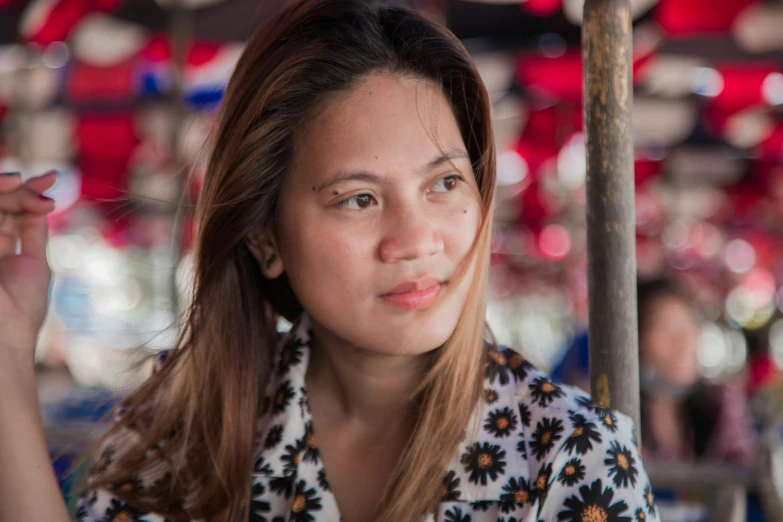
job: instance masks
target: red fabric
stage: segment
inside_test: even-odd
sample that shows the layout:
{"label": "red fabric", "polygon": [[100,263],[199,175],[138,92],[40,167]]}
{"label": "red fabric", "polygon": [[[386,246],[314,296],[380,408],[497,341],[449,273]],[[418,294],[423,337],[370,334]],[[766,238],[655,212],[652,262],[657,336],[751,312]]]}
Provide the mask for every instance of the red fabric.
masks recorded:
{"label": "red fabric", "polygon": [[[77,137],[80,148],[78,155],[78,163],[83,176],[82,195],[87,199],[100,201],[124,197],[124,191],[127,186],[127,168],[132,154],[139,141],[135,133],[133,114],[126,114],[109,114],[81,115],[77,124]],[[107,206],[115,202],[106,201]]]}
{"label": "red fabric", "polygon": [[49,11],[38,26],[30,28],[29,34],[25,35],[28,41],[44,46],[48,45],[54,42],[67,40],[73,30],[86,15],[93,12],[112,12],[121,4],[122,0],[60,0],[52,5]]}
{"label": "red fabric", "polygon": [[682,36],[698,34],[721,34],[729,31],[734,21],[742,10],[752,4],[757,0],[661,0],[655,9],[655,16],[660,26],[672,36]]}
{"label": "red fabric", "polygon": [[[549,57],[536,53],[524,54],[518,61],[516,71],[516,78],[519,83],[533,92],[541,95],[544,99],[553,97],[562,100],[581,104],[583,88],[583,81],[582,74],[583,70],[581,49],[575,48],[569,50],[560,57]],[[650,52],[634,54],[632,66],[633,83],[637,83],[644,76],[644,67],[654,55]]]}
{"label": "red fabric", "polygon": [[762,92],[762,84],[769,74],[780,69],[780,64],[769,62],[771,63],[736,63],[719,65],[715,68],[720,74],[723,80],[723,89],[713,100],[714,105],[724,110],[735,112],[752,106],[764,103]]}
{"label": "red fabric", "polygon": [[74,105],[104,103],[114,103],[128,101],[134,98],[134,65],[132,60],[127,61],[110,67],[99,67],[79,62],[75,62],[66,81],[65,92],[66,100]]}
{"label": "red fabric", "polygon": [[[188,49],[186,60],[186,65],[197,67],[205,64],[211,61],[215,58],[222,48],[221,44],[213,42],[201,41],[194,41]],[[154,63],[165,63],[171,61],[172,51],[169,39],[164,35],[156,35],[150,39],[148,44],[141,54],[142,58]]]}
{"label": "red fabric", "polygon": [[9,7],[20,2],[20,0],[0,0],[0,9],[4,9]]}
{"label": "red fabric", "polygon": [[560,11],[562,2],[562,0],[525,0],[522,4],[523,8],[532,14],[539,16],[550,16]]}

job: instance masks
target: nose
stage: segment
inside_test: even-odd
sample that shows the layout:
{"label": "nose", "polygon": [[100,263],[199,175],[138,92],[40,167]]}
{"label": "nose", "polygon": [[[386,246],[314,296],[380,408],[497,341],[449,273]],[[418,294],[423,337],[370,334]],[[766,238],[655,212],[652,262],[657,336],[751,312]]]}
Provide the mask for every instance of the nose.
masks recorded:
{"label": "nose", "polygon": [[403,261],[411,261],[436,255],[442,252],[444,248],[444,243],[434,216],[430,216],[425,210],[418,207],[414,204],[406,204],[403,208],[390,209],[386,229],[387,231],[382,240],[379,248],[381,260],[386,263],[393,263]]}

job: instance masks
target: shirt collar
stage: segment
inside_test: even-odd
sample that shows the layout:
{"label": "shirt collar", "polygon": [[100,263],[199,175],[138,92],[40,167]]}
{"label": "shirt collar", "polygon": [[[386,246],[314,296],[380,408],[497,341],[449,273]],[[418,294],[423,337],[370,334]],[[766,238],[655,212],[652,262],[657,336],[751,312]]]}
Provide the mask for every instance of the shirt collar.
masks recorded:
{"label": "shirt collar", "polygon": [[[305,378],[309,361],[312,334],[310,318],[305,312],[289,331],[281,336],[276,347],[261,418],[259,424],[265,427],[257,441],[255,474],[273,477],[295,477],[298,473],[301,452],[306,451],[307,432],[312,429],[312,419],[308,408]],[[492,458],[494,466],[503,466],[503,477],[528,476],[528,467],[524,454],[524,447],[519,448],[518,443],[524,439],[524,427],[519,416],[515,379],[500,377],[490,370],[497,365],[492,356],[485,372],[484,389],[494,395],[492,405],[482,398],[472,413],[465,435],[447,469],[447,481],[454,485],[457,479],[461,498],[453,500],[474,502],[486,500],[497,501],[504,492],[505,480],[486,480],[482,485],[481,474],[471,472],[471,459]],[[502,437],[491,435],[485,428],[492,412],[505,412],[516,417],[516,430]],[[284,432],[282,443],[273,444],[280,431]]]}

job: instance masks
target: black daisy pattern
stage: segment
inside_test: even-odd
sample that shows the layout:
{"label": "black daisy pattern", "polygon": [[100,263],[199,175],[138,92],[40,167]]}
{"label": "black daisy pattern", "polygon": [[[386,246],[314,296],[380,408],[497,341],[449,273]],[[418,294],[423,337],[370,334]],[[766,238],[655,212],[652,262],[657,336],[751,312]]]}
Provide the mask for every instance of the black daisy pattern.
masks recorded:
{"label": "black daisy pattern", "polygon": [[312,422],[308,422],[306,425],[305,436],[302,445],[304,448],[304,453],[302,459],[303,461],[317,463],[320,455],[315,434],[313,428]]}
{"label": "black daisy pattern", "polygon": [[274,472],[271,466],[262,455],[256,461],[254,465],[254,472],[259,474],[266,475],[270,475]]}
{"label": "black daisy pattern", "polygon": [[607,451],[607,457],[603,462],[609,469],[609,478],[614,475],[613,480],[616,487],[620,487],[627,488],[630,484],[633,488],[636,484],[638,470],[635,465],[635,460],[630,450],[625,447],[620,445],[617,441],[613,441]]}
{"label": "black daisy pattern", "polygon": [[644,490],[644,496],[646,504],[647,511],[649,515],[654,515],[656,512],[656,506],[654,502],[654,496],[651,485],[648,483]]}
{"label": "black daisy pattern", "polygon": [[474,512],[487,512],[492,505],[492,501],[479,501],[471,503],[471,507]]}
{"label": "black daisy pattern", "polygon": [[501,438],[509,436],[516,428],[518,423],[516,414],[509,407],[503,407],[505,408],[495,410],[489,414],[484,425],[484,429],[496,437]]}
{"label": "black daisy pattern", "polygon": [[272,399],[272,413],[276,415],[285,411],[291,400],[295,394],[294,390],[291,385],[290,381],[285,381],[276,391]]}
{"label": "black daisy pattern", "polygon": [[325,469],[321,468],[318,473],[317,478],[319,487],[325,491],[331,491],[331,487],[326,477]]}
{"label": "black daisy pattern", "polygon": [[529,370],[533,368],[532,364],[522,355],[510,349],[505,352],[508,367],[518,382],[527,378]]}
{"label": "black daisy pattern", "polygon": [[604,427],[612,433],[616,433],[618,429],[618,419],[614,411],[608,409],[605,414],[601,417],[601,421]]}
{"label": "black daisy pattern", "polygon": [[543,466],[540,470],[535,480],[531,486],[531,497],[532,501],[539,500],[539,509],[543,505],[550,487],[550,480],[553,472],[551,463],[550,463]]}
{"label": "black daisy pattern", "polygon": [[494,347],[488,351],[487,363],[485,372],[490,384],[494,384],[496,379],[500,385],[505,385],[510,382],[509,371],[507,360],[503,352]]}
{"label": "black daisy pattern", "polygon": [[470,473],[469,482],[476,484],[486,485],[488,476],[492,481],[496,481],[499,475],[503,475],[506,465],[505,456],[506,452],[500,448],[500,446],[484,442],[483,444],[477,443],[467,449],[466,453],[462,455],[461,462],[465,467],[465,471]]}
{"label": "black daisy pattern", "polygon": [[585,476],[586,469],[579,458],[571,458],[563,467],[558,476],[558,481],[562,484],[570,487],[582,481]]}
{"label": "black daisy pattern", "polygon": [[249,509],[249,522],[268,522],[265,513],[270,512],[270,503],[263,500],[263,495],[265,491],[263,484],[257,483],[252,486],[251,493],[251,499]]}
{"label": "black daisy pattern", "polygon": [[531,419],[531,413],[529,408],[527,404],[520,402],[519,405],[520,414],[520,418],[522,423],[525,427],[530,427]]}
{"label": "black daisy pattern", "polygon": [[89,514],[85,505],[80,505],[74,514],[76,522],[84,522]]}
{"label": "black daisy pattern", "polygon": [[609,487],[603,488],[602,481],[598,478],[589,486],[585,485],[579,488],[579,494],[581,498],[574,496],[567,498],[563,505],[564,509],[558,513],[558,521],[573,522],[599,521],[604,522],[632,522],[630,516],[622,516],[628,509],[627,504],[621,500],[613,503],[614,491]]}
{"label": "black daisy pattern", "polygon": [[527,453],[526,442],[524,438],[523,437],[524,434],[519,434],[520,439],[517,443],[516,449],[520,454],[521,458],[526,460],[527,458]]}
{"label": "black daisy pattern", "polygon": [[305,439],[302,439],[293,444],[286,445],[285,452],[281,458],[284,464],[284,472],[287,476],[296,473],[306,447],[306,443]]}
{"label": "black daisy pattern", "polygon": [[281,425],[273,425],[269,430],[264,441],[264,449],[271,449],[277,446],[282,440],[284,427]]}
{"label": "black daisy pattern", "polygon": [[298,364],[301,360],[303,352],[303,347],[307,345],[307,343],[300,339],[296,339],[296,338],[286,344],[281,351],[277,371],[277,375],[283,375],[289,372],[290,368]]}
{"label": "black daisy pattern", "polygon": [[610,408],[605,407],[603,404],[588,397],[581,396],[576,399],[577,404],[584,408],[597,414],[600,419],[603,426],[613,433],[617,431],[617,417],[614,411]]}
{"label": "black daisy pattern", "polygon": [[638,522],[646,522],[647,518],[647,514],[644,508],[639,507],[635,512],[635,521]]}
{"label": "black daisy pattern", "polygon": [[462,508],[457,506],[455,506],[445,512],[444,518],[444,522],[471,522],[471,515],[467,513],[463,513]]}
{"label": "black daisy pattern", "polygon": [[564,396],[564,393],[561,387],[553,383],[545,377],[541,376],[533,380],[529,387],[532,396],[538,403],[542,407],[547,407],[553,402],[555,398],[560,398]]}
{"label": "black daisy pattern", "polygon": [[316,519],[312,513],[321,510],[320,498],[316,496],[317,492],[315,488],[308,489],[307,484],[302,479],[297,482],[291,507],[291,515],[289,519],[292,522],[308,522]]}
{"label": "black daisy pattern", "polygon": [[293,491],[293,486],[294,478],[291,476],[285,476],[283,477],[276,477],[272,479],[269,483],[270,490],[277,494],[285,497],[286,498],[290,498]]}
{"label": "black daisy pattern", "polygon": [[507,484],[503,486],[503,493],[500,498],[501,501],[500,506],[502,512],[507,513],[518,507],[520,508],[531,501],[530,484],[523,476],[516,478],[511,478]]}
{"label": "black daisy pattern", "polygon": [[491,388],[489,388],[484,390],[484,400],[485,400],[487,404],[493,404],[498,401],[499,396],[497,391]]}
{"label": "black daisy pattern", "polygon": [[451,501],[460,501],[461,493],[459,489],[460,482],[460,478],[456,477],[456,473],[451,469],[444,477],[440,492],[440,497],[442,502]]}
{"label": "black daisy pattern", "polygon": [[580,455],[584,455],[593,448],[593,442],[600,444],[602,440],[600,434],[596,429],[595,423],[587,421],[586,416],[572,412],[569,418],[572,424],[573,431],[564,444],[564,448],[570,455],[574,451]]}
{"label": "black daisy pattern", "polygon": [[559,419],[550,419],[545,417],[538,423],[535,431],[532,436],[530,444],[530,450],[537,460],[542,460],[554,446],[556,442],[562,438],[563,424]]}
{"label": "black daisy pattern", "polygon": [[105,512],[103,520],[106,522],[143,522],[140,517],[147,515],[147,513],[136,509],[115,498],[112,498],[109,508]]}

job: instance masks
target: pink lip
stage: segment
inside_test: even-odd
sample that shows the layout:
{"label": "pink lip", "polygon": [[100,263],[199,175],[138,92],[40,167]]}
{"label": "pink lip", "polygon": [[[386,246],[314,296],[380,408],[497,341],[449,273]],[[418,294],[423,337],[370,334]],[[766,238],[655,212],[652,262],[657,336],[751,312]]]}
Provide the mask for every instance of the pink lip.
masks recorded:
{"label": "pink lip", "polygon": [[441,290],[444,285],[438,279],[430,278],[408,282],[402,284],[395,287],[392,292],[380,296],[387,302],[402,309],[410,310],[424,308],[435,302],[439,295]]}

